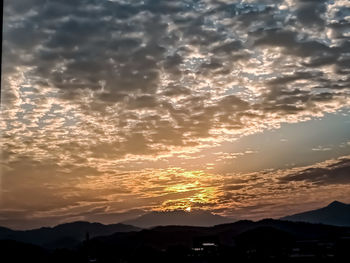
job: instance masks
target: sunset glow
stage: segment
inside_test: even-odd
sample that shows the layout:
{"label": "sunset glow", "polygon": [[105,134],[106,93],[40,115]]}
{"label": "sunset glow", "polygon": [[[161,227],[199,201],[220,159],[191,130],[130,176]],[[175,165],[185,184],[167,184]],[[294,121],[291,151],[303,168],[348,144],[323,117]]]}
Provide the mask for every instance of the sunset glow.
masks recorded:
{"label": "sunset glow", "polygon": [[153,211],[185,211],[194,214],[198,209],[237,219],[277,218],[337,200],[350,203],[350,43],[349,39],[350,1],[305,1],[299,0],[257,1],[253,0],[231,1],[220,0],[138,1],[115,0],[111,1],[7,0],[4,5],[1,112],[0,226],[24,229],[80,220],[108,223],[116,223]]}

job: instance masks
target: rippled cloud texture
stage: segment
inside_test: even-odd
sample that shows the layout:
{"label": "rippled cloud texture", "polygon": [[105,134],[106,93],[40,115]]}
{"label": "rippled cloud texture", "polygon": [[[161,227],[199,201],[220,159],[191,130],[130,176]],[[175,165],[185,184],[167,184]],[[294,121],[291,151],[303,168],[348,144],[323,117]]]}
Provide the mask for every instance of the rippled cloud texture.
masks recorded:
{"label": "rippled cloud texture", "polygon": [[[312,165],[281,167],[248,172],[249,160],[233,171],[222,168],[231,160],[256,155],[256,150],[247,149],[237,152],[223,146],[246,136],[280,128],[282,123],[298,123],[331,114],[349,116],[350,96],[350,1],[287,0],[283,1],[223,1],[215,0],[180,1],[30,0],[6,0],[4,7],[4,22],[1,111],[2,147],[1,209],[0,224],[21,227],[56,223],[68,220],[82,219],[113,222],[153,209],[181,209],[191,206],[238,218],[256,218],[286,215],[302,200],[311,204],[321,204],[335,197],[349,202],[350,138],[337,146],[341,151]],[[327,152],[328,145],[316,145],[312,152]]]}

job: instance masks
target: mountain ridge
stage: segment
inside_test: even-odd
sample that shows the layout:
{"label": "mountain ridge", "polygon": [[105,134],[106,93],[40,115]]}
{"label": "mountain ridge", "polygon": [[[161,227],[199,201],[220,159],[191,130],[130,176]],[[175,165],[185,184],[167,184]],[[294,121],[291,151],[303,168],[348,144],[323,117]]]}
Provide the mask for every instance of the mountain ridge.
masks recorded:
{"label": "mountain ridge", "polygon": [[[331,263],[338,262],[347,262],[350,233],[350,227],[344,227],[269,219],[265,219],[256,222],[245,220],[241,220],[234,223],[219,225],[211,227],[177,226],[163,226],[131,232],[118,232],[111,235],[96,237],[65,249],[49,249],[12,240],[0,240],[0,246],[2,250],[2,258],[11,258],[13,262],[84,262],[216,262],[327,262]],[[252,256],[258,260],[251,261]],[[207,260],[209,255],[211,261]]]}
{"label": "mountain ridge", "polygon": [[61,243],[63,248],[67,245],[70,246],[77,244],[87,238],[87,237],[92,238],[99,236],[108,235],[118,232],[126,232],[139,231],[140,229],[134,226],[124,224],[120,223],[108,225],[101,224],[96,222],[92,223],[84,221],[78,221],[74,222],[66,223],[50,227],[42,227],[37,229],[25,230],[14,230],[4,227],[0,227],[0,240],[8,239],[42,246],[47,248],[54,247]]}
{"label": "mountain ridge", "polygon": [[286,216],[279,219],[288,221],[301,222],[318,223],[330,225],[341,226],[350,226],[350,204],[346,204],[338,201],[334,201],[324,207],[295,214]]}
{"label": "mountain ridge", "polygon": [[[202,229],[201,231],[206,228],[221,229],[220,231],[225,231],[231,229],[233,223],[237,232],[241,228],[248,229],[257,223],[270,225],[272,219],[265,219],[255,222],[247,220],[243,220],[237,221],[233,219],[213,214],[211,212],[202,210],[194,210],[190,212],[182,210],[175,210],[171,211],[154,211],[132,219],[115,224],[106,225],[101,223],[93,222],[79,221],[61,224],[53,227],[42,227],[37,229],[25,230],[13,230],[9,228],[0,226],[0,240],[6,239],[29,243],[47,248],[68,247],[72,247],[89,238],[112,235],[116,233],[125,234],[142,231],[142,228],[153,229],[157,231],[182,230],[186,229],[189,231]],[[279,219],[285,221],[302,222],[346,227],[350,227],[350,204],[346,204],[338,201],[334,201],[324,207],[296,214],[283,217]],[[275,221],[275,225],[281,225],[280,221]],[[230,230],[231,234],[234,233]]]}

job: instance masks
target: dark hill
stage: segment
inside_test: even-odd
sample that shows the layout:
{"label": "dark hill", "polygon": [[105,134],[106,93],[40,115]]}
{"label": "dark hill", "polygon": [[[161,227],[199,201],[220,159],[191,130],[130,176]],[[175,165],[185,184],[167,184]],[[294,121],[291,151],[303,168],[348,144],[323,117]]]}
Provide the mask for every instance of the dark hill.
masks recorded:
{"label": "dark hill", "polygon": [[133,226],[122,224],[118,224],[106,225],[98,223],[93,223],[78,221],[80,222],[67,223],[52,227],[45,227],[38,229],[22,231],[17,231],[1,227],[0,230],[0,239],[7,239],[29,243],[46,247],[70,247],[86,239],[88,234],[90,238],[98,236],[110,235],[117,232],[139,231],[140,229]]}
{"label": "dark hill", "polygon": [[[111,235],[92,238],[68,249],[42,250],[38,247],[8,240],[0,241],[1,249],[8,246],[12,252],[1,254],[22,253],[29,253],[25,258],[30,262],[42,262],[41,258],[47,257],[46,262],[54,263],[63,262],[71,263],[88,262],[110,263],[115,262],[186,262],[190,263],[207,262],[248,262],[252,263],[261,262],[278,263],[283,262],[296,263],[301,262],[316,263],[343,263],[348,262],[348,250],[350,243],[350,228],[317,224],[266,219],[257,222],[243,221],[211,227],[177,226],[163,226],[131,232],[117,232]],[[18,260],[8,262],[24,262],[20,256]],[[61,228],[68,230],[65,225]]]}
{"label": "dark hill", "polygon": [[[141,246],[145,245],[159,249],[165,249],[170,246],[174,245],[191,246],[193,240],[198,237],[215,236],[221,244],[229,246],[233,245],[237,237],[248,231],[253,231],[252,233],[258,236],[263,233],[275,234],[277,240],[281,237],[287,236],[286,239],[291,238],[298,240],[319,240],[337,237],[350,234],[350,228],[345,228],[319,224],[314,224],[299,222],[292,222],[269,219],[267,219],[256,222],[246,220],[228,224],[219,225],[212,227],[173,226],[164,226],[147,229],[138,232],[122,233],[116,233],[110,236],[100,237],[94,239],[99,242],[111,244],[127,248]],[[264,230],[253,232],[260,228]],[[270,232],[266,230],[271,230]]]}

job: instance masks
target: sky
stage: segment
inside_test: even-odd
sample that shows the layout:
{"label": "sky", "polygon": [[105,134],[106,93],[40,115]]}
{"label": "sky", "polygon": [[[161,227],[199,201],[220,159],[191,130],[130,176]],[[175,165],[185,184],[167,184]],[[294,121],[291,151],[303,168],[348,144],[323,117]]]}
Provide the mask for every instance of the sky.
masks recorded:
{"label": "sky", "polygon": [[334,200],[350,203],[350,1],[296,0],[259,1],[193,0],[164,1],[154,0],[74,0],[5,0],[2,51],[0,215],[0,225],[20,229],[48,226],[70,221],[81,220],[116,223],[150,211],[201,209],[236,219],[278,218],[290,214],[324,206]]}

